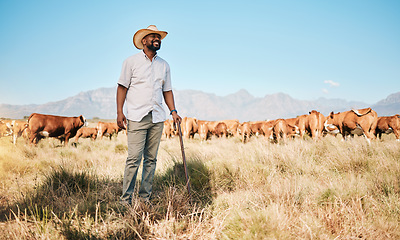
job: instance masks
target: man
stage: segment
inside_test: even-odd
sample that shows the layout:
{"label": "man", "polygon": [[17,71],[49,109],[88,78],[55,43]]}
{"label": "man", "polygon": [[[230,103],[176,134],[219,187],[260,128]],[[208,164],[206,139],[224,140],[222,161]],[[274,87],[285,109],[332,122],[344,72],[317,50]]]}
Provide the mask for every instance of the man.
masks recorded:
{"label": "man", "polygon": [[[143,157],[143,168],[141,185],[139,189],[139,197],[148,202],[152,192],[152,184],[156,167],[157,155],[163,128],[163,123],[166,119],[162,101],[164,100],[168,107],[175,123],[181,122],[181,118],[177,113],[175,107],[170,75],[170,68],[167,62],[158,56],[157,53],[161,46],[161,41],[167,34],[167,32],[158,30],[156,26],[151,25],[146,29],[141,29],[136,32],[133,37],[133,42],[136,48],[142,51],[126,59],[123,64],[121,74],[118,82],[116,102],[117,100],[117,122],[118,126],[124,129],[127,124],[128,146],[128,156],[126,160],[121,201],[128,204],[132,204],[132,196],[134,192],[135,184],[139,166]],[[127,116],[123,115],[123,107],[126,100]]]}

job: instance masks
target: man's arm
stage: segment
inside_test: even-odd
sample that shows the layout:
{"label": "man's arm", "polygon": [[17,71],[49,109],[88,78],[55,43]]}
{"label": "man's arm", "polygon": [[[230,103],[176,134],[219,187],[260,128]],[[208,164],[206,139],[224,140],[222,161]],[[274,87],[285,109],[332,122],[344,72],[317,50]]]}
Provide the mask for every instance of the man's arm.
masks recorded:
{"label": "man's arm", "polygon": [[117,123],[120,128],[125,129],[126,129],[126,118],[123,112],[123,107],[125,102],[127,91],[128,89],[123,86],[119,84],[118,83],[116,99],[117,107]]}
{"label": "man's arm", "polygon": [[[175,107],[174,98],[172,90],[164,92],[163,93],[165,102],[167,105],[170,111],[175,110],[176,110]],[[181,118],[177,113],[178,112],[174,111],[172,113],[172,117],[175,123],[180,122],[181,122],[182,119]]]}

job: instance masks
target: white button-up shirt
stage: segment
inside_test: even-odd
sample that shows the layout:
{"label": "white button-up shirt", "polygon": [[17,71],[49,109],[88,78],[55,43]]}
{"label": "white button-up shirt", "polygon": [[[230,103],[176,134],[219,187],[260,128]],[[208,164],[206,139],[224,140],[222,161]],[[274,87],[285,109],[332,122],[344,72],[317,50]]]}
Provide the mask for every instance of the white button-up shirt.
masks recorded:
{"label": "white button-up shirt", "polygon": [[151,111],[152,111],[152,119],[153,123],[162,122],[166,120],[166,114],[163,105],[163,92],[172,90],[170,72],[170,68],[167,62],[156,55],[152,62],[143,51],[140,52],[126,59],[123,64],[118,84],[128,88],[126,97],[127,119],[134,121],[139,121]]}

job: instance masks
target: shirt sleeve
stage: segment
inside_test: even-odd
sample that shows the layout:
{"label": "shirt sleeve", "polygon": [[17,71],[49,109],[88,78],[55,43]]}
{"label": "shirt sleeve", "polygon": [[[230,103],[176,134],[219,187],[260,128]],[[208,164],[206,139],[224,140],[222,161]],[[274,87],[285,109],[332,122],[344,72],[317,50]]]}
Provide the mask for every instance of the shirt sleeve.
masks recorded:
{"label": "shirt sleeve", "polygon": [[170,72],[170,68],[168,64],[166,64],[166,74],[164,83],[163,88],[163,92],[171,91],[172,90],[171,77]]}
{"label": "shirt sleeve", "polygon": [[123,63],[121,72],[120,77],[118,81],[118,84],[123,86],[127,88],[129,88],[132,75],[132,73],[130,65],[128,60],[125,60]]}

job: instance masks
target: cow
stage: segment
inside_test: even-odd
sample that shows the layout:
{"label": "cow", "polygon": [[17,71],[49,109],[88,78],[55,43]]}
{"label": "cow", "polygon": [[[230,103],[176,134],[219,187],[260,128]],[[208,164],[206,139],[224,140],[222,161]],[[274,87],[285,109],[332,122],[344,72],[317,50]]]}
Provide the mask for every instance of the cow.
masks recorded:
{"label": "cow", "polygon": [[297,126],[299,129],[299,134],[302,138],[305,133],[305,125],[306,119],[308,115],[301,115],[294,118],[290,118],[284,119],[286,123],[290,125],[291,126]]}
{"label": "cow", "polygon": [[14,146],[15,145],[18,137],[21,137],[26,129],[28,128],[28,123],[25,121],[17,120],[13,120],[10,122],[6,123],[7,127],[10,129],[12,136]]}
{"label": "cow", "polygon": [[164,120],[163,135],[164,136],[168,139],[175,135],[176,135],[176,128],[174,123],[173,120],[169,119],[165,121]]}
{"label": "cow", "polygon": [[213,135],[214,133],[215,135],[217,125],[221,122],[219,121],[206,121],[209,129]]}
{"label": "cow", "polygon": [[212,135],[214,135],[219,138],[223,136],[228,137],[228,130],[227,126],[224,122],[220,121],[204,121],[207,125],[208,129]]}
{"label": "cow", "polygon": [[343,137],[345,141],[349,135],[353,136],[359,132],[361,132],[366,138],[369,144],[371,139],[375,139],[375,131],[377,124],[378,117],[376,112],[370,108],[366,108],[357,110],[354,109],[349,111],[336,113],[331,112],[329,116],[326,119],[324,125],[325,129],[328,130],[327,126],[328,127],[332,125],[336,126]]}
{"label": "cow", "polygon": [[194,138],[194,136],[198,131],[198,125],[197,121],[199,121],[195,118],[187,117],[184,117],[182,120],[181,126],[182,134],[185,138]]}
{"label": "cow", "polygon": [[241,134],[241,139],[243,143],[246,143],[248,141],[252,134],[250,123],[251,122],[245,122],[241,124],[240,124],[238,129],[240,136]]}
{"label": "cow", "polygon": [[219,138],[224,136],[228,138],[228,130],[227,126],[224,122],[220,121],[211,121],[197,120],[198,129],[198,133],[202,141],[210,139],[213,135]]}
{"label": "cow", "polygon": [[251,134],[254,135],[258,136],[260,135],[264,135],[262,128],[264,121],[252,121],[254,122],[249,122],[251,131]]}
{"label": "cow", "polygon": [[6,125],[9,125],[5,122],[1,120],[0,121],[0,137],[8,136],[11,135],[11,129]]}
{"label": "cow", "polygon": [[261,130],[263,134],[266,138],[272,139],[273,137],[273,128],[275,121],[276,120],[271,120],[269,121],[263,121],[261,126]]}
{"label": "cow", "polygon": [[239,120],[235,119],[233,120],[225,120],[219,121],[225,123],[227,127],[229,137],[230,136],[238,136],[238,128],[240,124]]}
{"label": "cow", "polygon": [[297,120],[295,125],[299,127],[300,138],[301,136],[302,138],[307,131],[314,141],[321,139],[324,128],[325,116],[319,112],[314,110],[311,110],[308,115],[302,115],[297,117]]}
{"label": "cow", "polygon": [[124,129],[118,126],[116,122],[98,122],[96,127],[97,129],[97,137],[98,139],[102,139],[103,136],[108,136],[110,140],[112,139],[112,135],[115,134],[119,135],[117,134]]}
{"label": "cow", "polygon": [[281,139],[285,142],[286,142],[288,137],[291,136],[298,134],[299,134],[299,129],[298,127],[287,123],[285,119],[276,119],[273,126],[273,137],[275,141],[279,143]]}
{"label": "cow", "polygon": [[228,137],[228,130],[227,125],[223,122],[218,122],[215,126],[212,132],[212,134],[219,138],[222,137]]}
{"label": "cow", "polygon": [[377,125],[375,131],[375,136],[378,136],[380,140],[383,133],[387,134],[394,133],[396,138],[396,141],[400,141],[400,115],[398,114],[397,114],[393,116],[386,116],[378,117]]}
{"label": "cow", "polygon": [[206,121],[199,120],[197,121],[198,125],[198,133],[201,141],[205,141],[211,138],[212,134],[208,126],[208,122]]}
{"label": "cow", "polygon": [[[217,122],[212,121],[200,120],[196,120],[197,128],[197,132],[202,140],[206,140],[210,139],[214,132],[214,129]],[[200,131],[200,125],[202,125],[202,128],[200,133]]]}
{"label": "cow", "polygon": [[77,132],[75,138],[75,142],[78,142],[78,139],[81,138],[92,138],[90,139],[95,140],[97,138],[97,134],[98,134],[97,128],[89,127],[81,127]]}
{"label": "cow", "polygon": [[[293,119],[286,119],[286,122],[289,123],[289,121],[292,125],[296,125],[299,129],[299,134],[302,139],[306,133],[306,124],[308,115],[301,115],[299,116],[298,116],[292,120]],[[293,121],[290,121],[291,120]]]}
{"label": "cow", "polygon": [[250,136],[254,135],[258,136],[262,135],[266,137],[266,138],[270,138],[272,135],[272,130],[275,119],[271,121],[257,121],[249,122],[249,124],[251,132]]}
{"label": "cow", "polygon": [[47,137],[52,137],[59,138],[62,142],[63,140],[66,147],[69,139],[74,137],[79,129],[83,126],[87,125],[86,119],[81,115],[78,117],[69,117],[52,115],[48,115],[36,113],[32,113],[28,120],[28,126],[30,137],[30,143],[36,145],[42,138]]}

